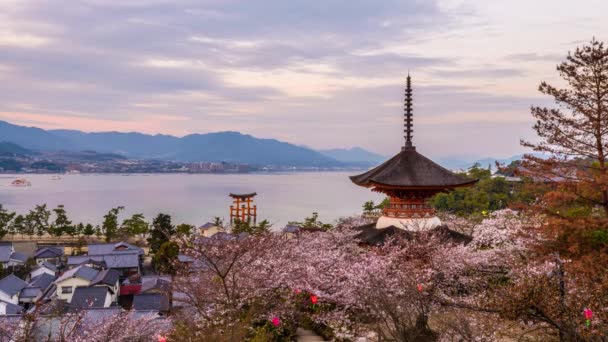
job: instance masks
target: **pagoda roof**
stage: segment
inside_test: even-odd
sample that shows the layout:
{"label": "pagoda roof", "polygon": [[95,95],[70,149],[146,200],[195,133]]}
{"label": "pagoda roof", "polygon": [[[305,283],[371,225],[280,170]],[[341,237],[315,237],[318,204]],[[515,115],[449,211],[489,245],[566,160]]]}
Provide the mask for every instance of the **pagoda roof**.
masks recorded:
{"label": "pagoda roof", "polygon": [[471,185],[477,182],[477,179],[472,179],[456,174],[441,166],[417,152],[414,147],[404,147],[401,152],[382,164],[362,174],[349,177],[356,185],[367,187],[409,189],[423,189],[427,188],[436,189],[448,189]]}

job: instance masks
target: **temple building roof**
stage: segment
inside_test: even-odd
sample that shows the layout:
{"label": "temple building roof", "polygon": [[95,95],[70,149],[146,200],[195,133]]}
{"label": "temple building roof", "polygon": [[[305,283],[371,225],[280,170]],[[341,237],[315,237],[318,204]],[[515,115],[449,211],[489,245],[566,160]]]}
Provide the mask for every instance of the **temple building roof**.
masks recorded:
{"label": "temple building roof", "polygon": [[356,185],[367,187],[393,187],[405,189],[432,188],[451,188],[469,185],[474,183],[478,180],[468,178],[454,173],[442,167],[419,153],[413,148],[403,148],[402,151],[384,163],[369,171],[362,174],[349,177]]}
{"label": "temple building roof", "polygon": [[424,189],[448,190],[454,188],[473,184],[478,181],[454,173],[440,166],[416,151],[413,141],[413,119],[412,96],[411,78],[408,73],[406,85],[404,107],[404,133],[405,143],[400,152],[389,160],[369,171],[362,174],[349,177],[356,185],[367,187],[374,187],[379,190],[386,189],[401,189],[405,190]]}

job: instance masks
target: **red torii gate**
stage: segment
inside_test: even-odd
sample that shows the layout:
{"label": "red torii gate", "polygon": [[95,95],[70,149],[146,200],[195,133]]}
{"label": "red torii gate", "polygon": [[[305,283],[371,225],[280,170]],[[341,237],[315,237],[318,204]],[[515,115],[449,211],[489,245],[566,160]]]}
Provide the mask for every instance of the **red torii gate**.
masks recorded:
{"label": "red torii gate", "polygon": [[257,220],[257,205],[252,205],[253,199],[258,193],[254,193],[240,194],[236,194],[230,193],[229,196],[233,198],[233,205],[230,206],[230,222],[233,223],[235,219],[237,219],[243,222],[249,222],[253,217],[253,223],[255,224]]}

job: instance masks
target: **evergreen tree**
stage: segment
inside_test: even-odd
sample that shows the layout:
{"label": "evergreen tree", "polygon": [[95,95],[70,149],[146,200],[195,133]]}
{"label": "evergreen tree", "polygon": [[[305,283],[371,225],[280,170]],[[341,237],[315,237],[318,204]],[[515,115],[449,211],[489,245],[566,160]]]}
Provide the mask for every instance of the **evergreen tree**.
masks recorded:
{"label": "evergreen tree", "polygon": [[96,232],[96,231],[92,224],[88,223],[84,228],[82,234],[88,237],[89,237],[95,234]]}
{"label": "evergreen tree", "polygon": [[17,215],[13,220],[11,223],[10,231],[14,234],[20,234],[22,238],[25,234],[26,228],[26,224],[25,219],[23,215]]}
{"label": "evergreen tree", "polygon": [[85,228],[84,224],[81,222],[82,223],[78,223],[75,227],[75,229],[74,233],[79,237],[83,235]]}
{"label": "evergreen tree", "polygon": [[152,228],[150,231],[150,235],[147,239],[150,246],[150,252],[155,253],[160,247],[164,242],[170,241],[171,238],[176,232],[175,226],[172,225],[171,220],[171,216],[166,214],[161,213],[152,221]]}
{"label": "evergreen tree", "polygon": [[7,234],[11,231],[11,222],[15,216],[17,214],[14,212],[10,212],[3,208],[2,204],[0,204],[0,239],[1,239]]}
{"label": "evergreen tree", "polygon": [[145,237],[149,230],[149,223],[145,219],[143,214],[139,213],[140,214],[135,214],[129,218],[124,220],[121,226],[120,231],[121,229],[121,234],[127,236],[131,237],[136,236],[140,236]]}
{"label": "evergreen tree", "polygon": [[73,228],[72,223],[68,218],[67,213],[63,205],[58,205],[53,211],[55,214],[55,220],[51,226],[50,232],[55,236],[61,237],[64,233],[71,236],[73,236],[75,232],[74,226]]}
{"label": "evergreen tree", "polygon": [[250,221],[243,221],[236,219],[233,224],[231,233],[236,234],[245,233],[253,235],[260,235],[265,234],[270,232],[271,223],[267,220],[262,220],[260,223],[256,225],[252,225]]}
{"label": "evergreen tree", "polygon": [[30,236],[35,235],[42,236],[49,232],[49,221],[51,213],[47,208],[46,204],[41,205],[36,205],[35,208],[29,211],[25,218],[25,233]]}
{"label": "evergreen tree", "polygon": [[104,217],[104,221],[102,225],[102,232],[105,237],[105,241],[108,242],[112,241],[117,235],[119,226],[118,219],[119,212],[125,209],[123,206],[119,206],[109,210],[109,211]]}
{"label": "evergreen tree", "polygon": [[178,236],[186,237],[191,235],[194,231],[196,227],[192,225],[183,223],[176,226],[176,232]]}
{"label": "evergreen tree", "polygon": [[155,268],[158,272],[174,275],[176,272],[176,265],[177,257],[179,254],[179,245],[175,242],[171,241],[167,241],[162,244],[158,250],[154,255],[152,260]]}

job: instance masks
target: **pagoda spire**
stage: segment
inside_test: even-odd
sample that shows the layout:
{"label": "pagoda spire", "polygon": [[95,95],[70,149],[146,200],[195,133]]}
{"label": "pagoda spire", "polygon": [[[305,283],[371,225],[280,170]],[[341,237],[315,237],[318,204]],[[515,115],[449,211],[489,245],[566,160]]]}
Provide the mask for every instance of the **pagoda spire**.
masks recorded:
{"label": "pagoda spire", "polygon": [[404,114],[404,132],[405,144],[404,149],[413,149],[415,148],[412,143],[413,135],[413,124],[412,101],[412,97],[411,78],[408,71],[405,93]]}

